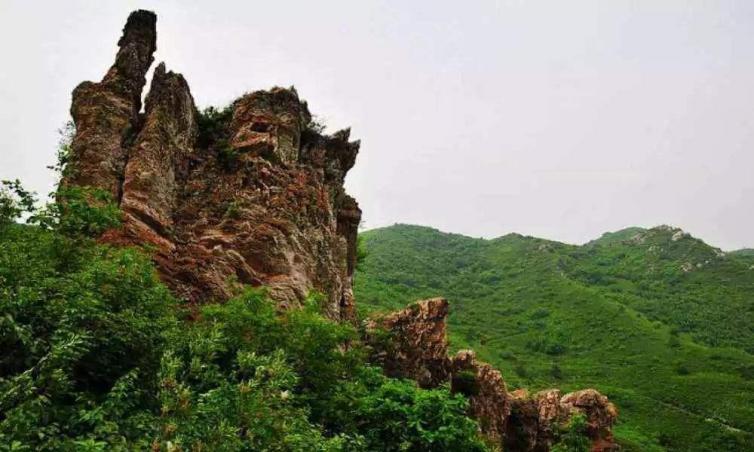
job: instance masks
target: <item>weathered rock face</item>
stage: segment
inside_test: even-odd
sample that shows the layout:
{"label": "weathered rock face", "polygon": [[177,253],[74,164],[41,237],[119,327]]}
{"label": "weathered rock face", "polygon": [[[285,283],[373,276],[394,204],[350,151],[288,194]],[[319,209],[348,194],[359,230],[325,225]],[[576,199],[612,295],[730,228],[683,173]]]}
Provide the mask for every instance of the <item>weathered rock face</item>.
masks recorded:
{"label": "weathered rock face", "polygon": [[115,63],[99,83],[83,82],[73,91],[71,113],[78,129],[71,147],[77,163],[63,183],[75,185],[100,187],[110,192],[116,199],[120,199],[122,180],[127,157],[127,149],[123,144],[134,136],[138,125],[142,90],[146,82],[145,75],[153,60],[153,54],[156,49],[156,17],[151,13],[144,11],[136,11],[129,16],[120,41]]}
{"label": "weathered rock face", "polygon": [[233,103],[227,117],[214,118],[209,126],[202,125],[186,80],[161,64],[155,69],[144,112],[140,114],[141,94],[156,45],[156,16],[148,11],[132,12],[124,29],[115,63],[101,83],[84,82],[74,91],[72,113],[77,129],[72,145],[72,161],[62,185],[89,186],[109,190],[124,212],[124,227],[118,231],[108,231],[101,240],[113,243],[150,244],[162,279],[181,297],[191,301],[220,300],[230,297],[239,283],[265,286],[282,307],[297,305],[313,290],[326,295],[328,315],[337,319],[352,319],[354,314],[351,278],[355,267],[357,229],[361,215],[357,202],[342,189],[345,175],[355,162],[360,143],[349,141],[348,129],[326,137],[311,126],[311,114],[294,89],[275,88],[248,94]]}
{"label": "weathered rock face", "polygon": [[617,450],[612,433],[612,427],[617,419],[618,413],[617,409],[614,404],[610,403],[607,397],[592,389],[586,389],[567,394],[560,399],[561,406],[567,411],[572,413],[577,412],[583,413],[586,417],[587,425],[587,432],[592,441],[592,451],[597,452]]}
{"label": "weathered rock face", "polygon": [[442,298],[436,298],[418,302],[401,311],[379,318],[368,321],[366,328],[367,332],[367,342],[371,343],[375,351],[373,359],[382,366],[387,375],[392,377],[413,379],[422,387],[435,387],[449,380],[451,361],[448,356],[448,344],[446,334],[446,318],[448,314],[448,301]]}
{"label": "weathered rock face", "polygon": [[501,373],[485,363],[477,362],[474,352],[468,350],[458,351],[452,361],[451,370],[451,391],[465,394],[469,400],[469,411],[472,416],[479,421],[481,430],[484,435],[496,444],[501,444],[505,437],[506,427],[510,413],[510,398]]}
{"label": "weathered rock face", "polygon": [[446,322],[449,306],[445,299],[437,298],[418,302],[403,310],[367,321],[366,328],[366,340],[374,350],[373,357],[390,376],[414,379],[423,387],[435,387],[449,382],[452,392],[464,394],[469,400],[469,414],[478,420],[483,435],[508,451],[530,451],[545,452],[551,450],[560,430],[576,412],[583,413],[587,420],[587,433],[592,442],[592,451],[617,451],[611,431],[617,417],[617,410],[607,398],[591,388],[563,395],[556,389],[539,392],[533,397],[523,390],[508,392],[502,374],[488,364],[478,361],[472,351],[460,351],[451,359],[447,357],[448,348]]}
{"label": "weathered rock face", "polygon": [[531,396],[524,390],[514,391],[511,395],[512,408],[505,442],[507,450],[536,451],[549,451],[556,440],[559,429],[567,424],[570,418],[577,413],[583,414],[587,421],[587,435],[592,442],[592,451],[597,452],[618,450],[618,446],[613,441],[612,428],[617,418],[617,409],[606,397],[593,389],[587,389],[563,395],[558,389],[549,389]]}

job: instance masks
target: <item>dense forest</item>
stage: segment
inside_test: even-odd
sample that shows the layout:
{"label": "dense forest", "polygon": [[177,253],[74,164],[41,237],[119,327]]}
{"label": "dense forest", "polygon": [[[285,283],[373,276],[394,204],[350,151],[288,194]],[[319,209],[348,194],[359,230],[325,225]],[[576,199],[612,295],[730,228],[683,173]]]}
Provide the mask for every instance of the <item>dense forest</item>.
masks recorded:
{"label": "dense forest", "polygon": [[509,386],[536,389],[594,386],[618,405],[621,414],[614,433],[625,450],[729,451],[752,450],[754,426],[754,264],[750,250],[726,254],[679,230],[665,226],[651,229],[631,228],[606,235],[585,245],[577,246],[513,234],[491,240],[477,239],[418,226],[400,225],[361,233],[368,256],[356,273],[356,294],[363,313],[395,309],[414,299],[443,295],[451,301],[450,330],[453,348],[473,348],[481,357],[501,369]]}

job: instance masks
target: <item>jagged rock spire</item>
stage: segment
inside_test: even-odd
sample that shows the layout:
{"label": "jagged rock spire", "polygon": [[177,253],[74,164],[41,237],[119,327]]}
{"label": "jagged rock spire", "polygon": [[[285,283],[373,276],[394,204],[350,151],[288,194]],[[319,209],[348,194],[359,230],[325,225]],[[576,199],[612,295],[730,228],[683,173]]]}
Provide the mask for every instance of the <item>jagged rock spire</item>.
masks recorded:
{"label": "jagged rock spire", "polygon": [[153,60],[153,54],[156,48],[156,15],[151,12],[139,10],[130,15],[124,28],[115,62],[100,83],[83,82],[73,91],[71,113],[76,126],[76,134],[72,143],[72,162],[62,182],[63,186],[71,185],[92,186],[107,190],[118,200],[121,195],[121,184],[127,157],[126,143],[134,136],[138,126],[138,114],[141,108],[141,94],[146,81],[145,76]]}
{"label": "jagged rock spire", "polygon": [[138,10],[131,13],[123,30],[122,36],[118,42],[120,49],[117,54],[115,62],[101,82],[114,90],[119,91],[124,97],[128,97],[135,109],[135,113],[138,113],[141,107],[141,95],[146,81],[145,76],[154,60],[153,54],[156,50],[156,16],[152,11]]}

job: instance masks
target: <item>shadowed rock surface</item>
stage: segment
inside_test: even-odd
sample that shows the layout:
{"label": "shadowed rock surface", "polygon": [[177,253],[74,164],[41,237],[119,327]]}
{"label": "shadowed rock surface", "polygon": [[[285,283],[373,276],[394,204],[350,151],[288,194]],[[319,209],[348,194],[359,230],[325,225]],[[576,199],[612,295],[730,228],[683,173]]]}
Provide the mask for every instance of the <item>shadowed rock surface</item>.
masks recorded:
{"label": "shadowed rock surface", "polygon": [[561,390],[552,389],[539,392],[532,396],[525,390],[518,390],[511,393],[512,408],[505,445],[508,450],[537,451],[549,451],[556,439],[559,427],[565,425],[574,414],[581,413],[587,418],[587,435],[592,442],[591,451],[596,452],[603,452],[619,450],[612,435],[612,427],[617,419],[617,408],[603,395],[593,389],[586,389],[562,395]]}
{"label": "shadowed rock surface", "polygon": [[312,290],[326,295],[328,316],[337,319],[353,319],[354,309],[351,279],[355,265],[357,228],[362,214],[355,200],[346,194],[343,185],[346,173],[354,164],[360,143],[349,141],[348,129],[326,137],[311,124],[311,114],[294,89],[277,88],[247,94],[233,103],[227,116],[216,120],[214,133],[204,132],[188,85],[182,75],[167,71],[163,62],[155,69],[144,112],[140,113],[142,88],[156,48],[156,16],[149,11],[132,12],[123,31],[115,63],[100,83],[83,82],[73,93],[72,113],[76,127],[70,163],[62,186],[86,186],[105,189],[117,200],[124,214],[124,228],[107,232],[101,240],[114,244],[151,244],[161,277],[179,297],[196,302],[227,299],[240,283],[268,287],[270,296],[284,307],[298,305]]}

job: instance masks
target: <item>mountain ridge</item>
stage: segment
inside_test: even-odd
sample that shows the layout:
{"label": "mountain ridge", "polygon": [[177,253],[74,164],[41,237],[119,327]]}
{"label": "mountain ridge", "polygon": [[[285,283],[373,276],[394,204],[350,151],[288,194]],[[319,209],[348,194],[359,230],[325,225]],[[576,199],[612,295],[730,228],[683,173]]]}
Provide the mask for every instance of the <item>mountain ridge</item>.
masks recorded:
{"label": "mountain ridge", "polygon": [[[531,235],[519,232],[509,232],[499,236],[489,237],[480,237],[463,233],[447,231],[430,226],[408,223],[397,222],[391,225],[361,229],[360,233],[369,233],[376,231],[398,227],[412,227],[432,230],[444,234],[460,236],[471,239],[487,241],[496,241],[514,237],[523,238],[529,238],[572,246],[584,246],[592,244],[606,244],[610,243],[630,240],[635,235],[648,232],[652,232],[671,231],[687,237],[696,238],[693,235],[681,228],[666,224],[662,224],[650,227],[630,226],[612,231],[603,232],[599,237],[580,243],[575,243]],[[703,243],[711,248],[717,249],[726,254],[741,256],[754,256],[754,248],[743,248],[725,251],[702,240]]]}

